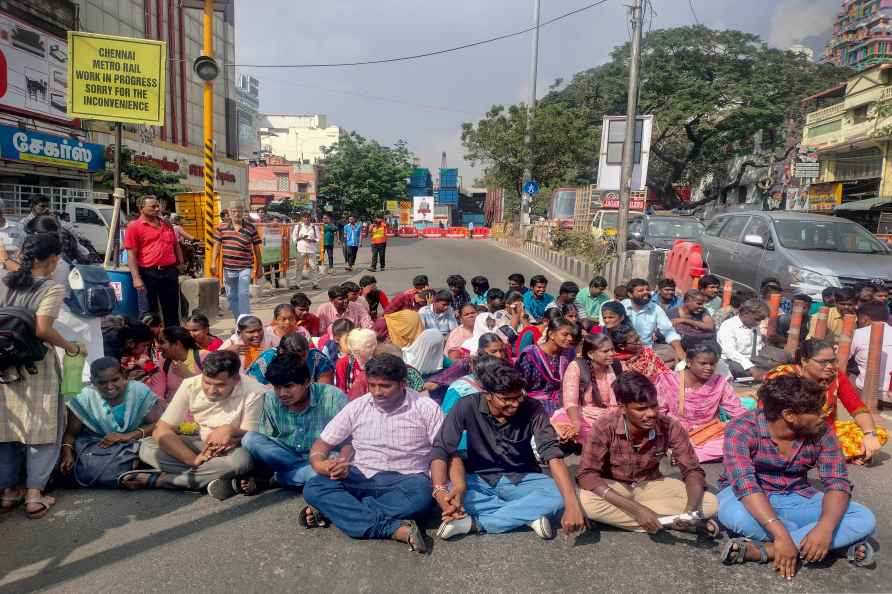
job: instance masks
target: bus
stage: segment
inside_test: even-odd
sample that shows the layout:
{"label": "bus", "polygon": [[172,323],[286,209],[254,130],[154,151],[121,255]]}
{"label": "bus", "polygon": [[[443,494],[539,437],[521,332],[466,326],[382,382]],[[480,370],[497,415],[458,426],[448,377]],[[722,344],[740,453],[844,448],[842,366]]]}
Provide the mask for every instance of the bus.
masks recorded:
{"label": "bus", "polygon": [[576,188],[557,188],[552,193],[548,211],[548,219],[551,221],[560,221],[561,227],[565,229],[569,229],[573,227],[574,221],[574,215],[576,204]]}

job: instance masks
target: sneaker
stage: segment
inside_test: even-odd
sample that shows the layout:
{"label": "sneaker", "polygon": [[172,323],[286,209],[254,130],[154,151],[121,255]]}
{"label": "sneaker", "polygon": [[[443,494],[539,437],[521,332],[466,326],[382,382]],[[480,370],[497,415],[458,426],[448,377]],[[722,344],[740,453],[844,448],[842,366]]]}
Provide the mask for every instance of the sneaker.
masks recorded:
{"label": "sneaker", "polygon": [[546,540],[554,538],[554,532],[552,528],[550,520],[545,516],[543,516],[529,524],[529,526],[537,536],[544,540]]}
{"label": "sneaker", "polygon": [[436,534],[437,537],[443,540],[448,540],[454,537],[469,534],[473,527],[473,522],[470,516],[464,516],[466,517],[456,520],[448,521],[441,524]]}
{"label": "sneaker", "polygon": [[208,484],[207,489],[208,495],[220,501],[223,501],[231,497],[237,493],[232,483],[232,479],[215,479]]}

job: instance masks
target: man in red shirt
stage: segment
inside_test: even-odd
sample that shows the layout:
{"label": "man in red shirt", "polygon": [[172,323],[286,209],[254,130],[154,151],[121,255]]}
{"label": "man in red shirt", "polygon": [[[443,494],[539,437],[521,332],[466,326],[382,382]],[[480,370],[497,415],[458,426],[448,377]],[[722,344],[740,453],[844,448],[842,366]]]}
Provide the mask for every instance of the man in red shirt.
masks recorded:
{"label": "man in red shirt", "polygon": [[304,293],[296,293],[291,298],[290,303],[294,309],[298,327],[303,327],[312,337],[316,337],[320,336],[320,319],[314,314],[310,313],[311,301]]}
{"label": "man in red shirt", "polygon": [[422,274],[413,278],[413,288],[406,291],[391,299],[389,305],[385,306],[384,313],[385,315],[408,309],[416,311],[429,304],[427,300],[429,285],[429,281],[427,276]]}
{"label": "man in red shirt", "polygon": [[139,200],[140,216],[127,225],[124,240],[124,246],[128,253],[128,264],[135,290],[145,293],[149,310],[162,314],[165,326],[180,325],[179,310],[179,275],[184,272],[183,256],[173,227],[160,218],[160,203],[154,195],[144,195]]}

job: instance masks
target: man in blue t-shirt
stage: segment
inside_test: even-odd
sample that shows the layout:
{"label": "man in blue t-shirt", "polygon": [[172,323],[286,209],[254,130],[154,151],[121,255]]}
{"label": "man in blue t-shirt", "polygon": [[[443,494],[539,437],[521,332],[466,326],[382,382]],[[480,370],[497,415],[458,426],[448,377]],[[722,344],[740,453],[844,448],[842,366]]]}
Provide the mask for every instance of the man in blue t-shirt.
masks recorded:
{"label": "man in blue t-shirt", "polygon": [[352,271],[355,263],[359,247],[361,247],[362,235],[362,225],[356,221],[356,217],[351,215],[343,228],[343,234],[345,249],[346,271]]}

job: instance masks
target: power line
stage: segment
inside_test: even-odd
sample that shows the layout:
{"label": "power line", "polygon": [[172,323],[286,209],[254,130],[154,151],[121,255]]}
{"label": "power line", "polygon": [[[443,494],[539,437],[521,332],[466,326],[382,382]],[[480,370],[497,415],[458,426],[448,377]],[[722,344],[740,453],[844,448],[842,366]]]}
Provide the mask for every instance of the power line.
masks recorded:
{"label": "power line", "polygon": [[[254,68],[320,68],[357,66],[379,64],[407,61],[449,53],[487,44],[522,35],[536,29],[535,25],[522,30],[450,48],[406,56],[382,59],[373,59],[350,62],[302,64],[226,64],[227,67]],[[550,24],[604,4],[609,0],[600,0],[595,2],[545,21],[538,25],[540,29]]]}
{"label": "power line", "polygon": [[694,19],[695,23],[700,27],[701,23],[697,15],[694,7],[693,0],[688,0],[690,11]]}

